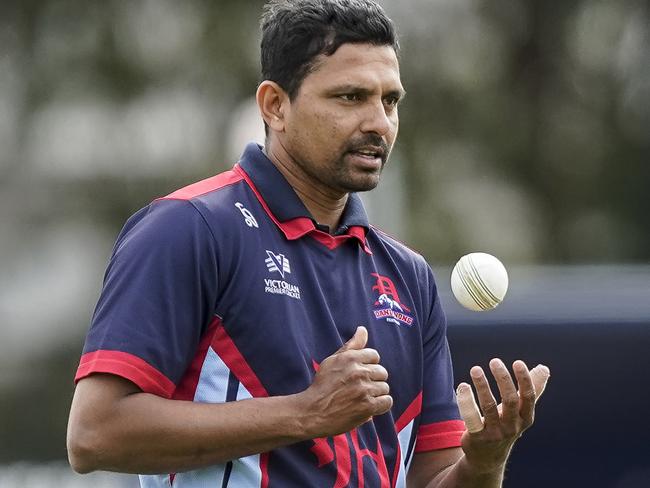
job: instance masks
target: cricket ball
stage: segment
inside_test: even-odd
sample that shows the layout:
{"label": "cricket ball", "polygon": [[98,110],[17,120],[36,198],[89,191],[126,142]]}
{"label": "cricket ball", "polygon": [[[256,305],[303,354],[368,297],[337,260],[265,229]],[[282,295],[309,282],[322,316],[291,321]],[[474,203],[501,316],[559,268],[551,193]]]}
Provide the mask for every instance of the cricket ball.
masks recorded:
{"label": "cricket ball", "polygon": [[494,309],[504,298],[508,288],[508,274],[502,263],[495,257],[486,253],[477,252],[468,254],[462,257],[453,268],[451,276],[451,285],[453,293],[460,304],[471,311],[484,311]]}

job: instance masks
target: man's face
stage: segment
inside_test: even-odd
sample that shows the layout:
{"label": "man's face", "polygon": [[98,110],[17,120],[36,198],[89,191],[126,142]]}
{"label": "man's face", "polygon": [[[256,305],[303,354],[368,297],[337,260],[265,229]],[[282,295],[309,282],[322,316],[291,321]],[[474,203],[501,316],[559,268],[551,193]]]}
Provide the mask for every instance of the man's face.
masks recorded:
{"label": "man's face", "polygon": [[281,135],[281,143],[295,164],[316,184],[325,190],[343,193],[370,190],[377,186],[383,166],[387,160],[398,131],[398,116],[397,105],[404,92],[400,81],[399,66],[395,51],[392,47],[366,44],[343,44],[333,55],[319,57],[315,69],[305,77],[294,100],[290,103],[285,115],[285,130]]}

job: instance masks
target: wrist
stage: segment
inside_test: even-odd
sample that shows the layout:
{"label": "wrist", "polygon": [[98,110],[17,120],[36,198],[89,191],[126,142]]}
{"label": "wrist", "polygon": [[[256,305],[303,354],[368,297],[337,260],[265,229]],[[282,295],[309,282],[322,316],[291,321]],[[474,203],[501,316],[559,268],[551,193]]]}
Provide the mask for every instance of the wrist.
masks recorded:
{"label": "wrist", "polygon": [[300,441],[308,440],[321,437],[318,426],[308,400],[304,391],[299,393],[290,395],[285,397],[290,406],[288,412],[293,429]]}
{"label": "wrist", "polygon": [[502,477],[505,470],[506,463],[494,461],[490,462],[480,462],[475,459],[469,458],[465,454],[459,461],[459,466],[462,471],[473,477],[483,479],[483,478],[487,479],[498,478]]}

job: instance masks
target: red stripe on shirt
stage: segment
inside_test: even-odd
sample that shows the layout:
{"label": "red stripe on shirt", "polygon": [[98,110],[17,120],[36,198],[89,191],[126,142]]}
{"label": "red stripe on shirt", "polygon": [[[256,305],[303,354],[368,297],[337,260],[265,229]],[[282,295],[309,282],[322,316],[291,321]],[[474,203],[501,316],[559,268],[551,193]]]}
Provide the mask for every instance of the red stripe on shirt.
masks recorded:
{"label": "red stripe on shirt", "polygon": [[234,373],[237,378],[251,394],[254,397],[269,397],[268,393],[255,373],[226,331],[219,319],[219,325],[216,330],[212,343],[212,347],[229,369]]}
{"label": "red stripe on shirt", "polygon": [[399,476],[399,472],[402,465],[402,457],[401,448],[399,442],[397,442],[396,447],[396,456],[395,465],[391,482],[391,488],[395,488],[397,480]]}
{"label": "red stripe on shirt", "polygon": [[200,342],[194,358],[185,373],[173,395],[173,399],[192,401],[194,397],[209,346],[213,340],[217,327],[221,323],[219,318],[215,317],[211,324],[209,325]]}
{"label": "red stripe on shirt", "polygon": [[395,428],[396,432],[400,432],[416,417],[420,414],[422,406],[422,391],[416,397],[397,420],[395,423]]}
{"label": "red stripe on shirt", "polygon": [[266,453],[261,453],[259,458],[261,475],[261,488],[268,488],[269,482],[269,477],[268,468],[270,452],[264,452]]}
{"label": "red stripe on shirt", "polygon": [[243,179],[241,175],[233,170],[230,170],[192,184],[178,190],[164,197],[159,198],[158,200],[165,200],[169,199],[176,200],[188,200],[235,183]]}
{"label": "red stripe on shirt", "polygon": [[425,425],[421,425],[418,431],[415,448],[415,452],[422,452],[453,447],[459,447],[461,444],[461,437],[465,430],[465,423],[461,420],[449,420]]}
{"label": "red stripe on shirt", "polygon": [[135,383],[142,391],[170,399],[175,389],[174,383],[158,370],[142,359],[132,354],[120,351],[108,350],[99,350],[82,355],[75,379],[75,383],[92,374],[101,373],[114,374]]}

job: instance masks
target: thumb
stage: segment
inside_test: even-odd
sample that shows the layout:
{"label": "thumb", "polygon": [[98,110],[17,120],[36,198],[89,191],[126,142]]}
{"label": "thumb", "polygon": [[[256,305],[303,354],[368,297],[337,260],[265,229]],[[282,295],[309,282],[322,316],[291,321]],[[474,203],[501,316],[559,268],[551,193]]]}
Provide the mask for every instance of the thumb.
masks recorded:
{"label": "thumb", "polygon": [[362,349],[366,346],[368,338],[368,332],[366,328],[362,326],[358,326],[352,338],[347,341],[337,352],[341,352],[349,350],[358,350]]}
{"label": "thumb", "polygon": [[544,365],[538,365],[530,371],[530,375],[533,383],[536,394],[536,402],[540,398],[543,392],[550,377],[550,372],[549,368]]}

